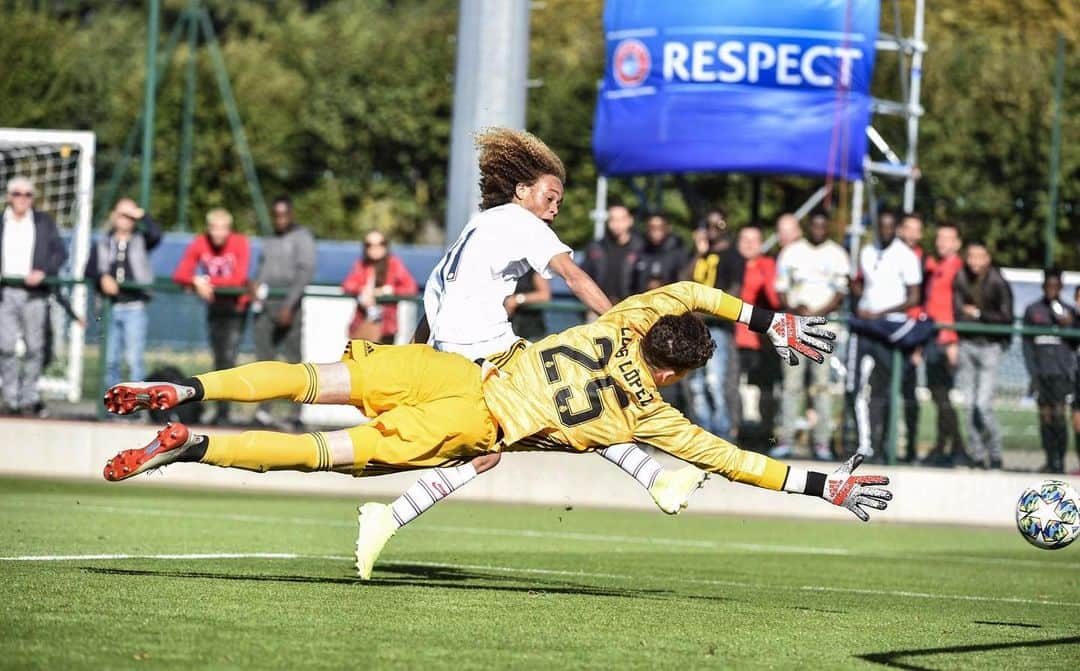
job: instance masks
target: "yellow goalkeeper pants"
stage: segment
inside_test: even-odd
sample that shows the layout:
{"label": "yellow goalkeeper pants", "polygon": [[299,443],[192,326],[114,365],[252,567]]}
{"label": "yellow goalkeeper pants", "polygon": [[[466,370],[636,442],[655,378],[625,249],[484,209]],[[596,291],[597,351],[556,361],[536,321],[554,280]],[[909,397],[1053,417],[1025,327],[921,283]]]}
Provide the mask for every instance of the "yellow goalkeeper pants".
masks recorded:
{"label": "yellow goalkeeper pants", "polygon": [[[480,368],[460,355],[438,352],[425,345],[387,346],[363,340],[352,340],[342,358],[350,389],[348,402],[358,407],[372,421],[343,431],[310,433],[298,436],[258,430],[230,436],[212,436],[202,462],[250,470],[342,470],[359,477],[407,469],[446,466],[497,450],[497,427],[483,399]],[[204,387],[204,400],[256,401],[286,398],[299,402],[315,403],[320,397],[320,367],[314,365],[261,362],[197,376]]]}

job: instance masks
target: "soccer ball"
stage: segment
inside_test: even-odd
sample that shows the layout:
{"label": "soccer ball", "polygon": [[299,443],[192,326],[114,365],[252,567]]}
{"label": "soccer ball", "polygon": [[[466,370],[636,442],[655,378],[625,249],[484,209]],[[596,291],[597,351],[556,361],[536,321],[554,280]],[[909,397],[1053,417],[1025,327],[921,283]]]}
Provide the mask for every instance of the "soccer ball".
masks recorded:
{"label": "soccer ball", "polygon": [[1068,483],[1058,480],[1046,480],[1036,486],[1026,489],[1019,498],[1016,509],[1016,522],[1021,535],[1030,543],[1042,549],[1060,549],[1072,543],[1080,533],[1080,496]]}

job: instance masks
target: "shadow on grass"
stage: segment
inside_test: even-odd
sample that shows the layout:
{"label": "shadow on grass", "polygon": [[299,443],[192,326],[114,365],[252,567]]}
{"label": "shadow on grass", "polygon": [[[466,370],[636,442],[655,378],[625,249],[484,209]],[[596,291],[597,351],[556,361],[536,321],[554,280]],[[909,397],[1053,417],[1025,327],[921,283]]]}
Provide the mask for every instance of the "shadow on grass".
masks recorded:
{"label": "shadow on grass", "polygon": [[900,650],[860,655],[855,656],[860,659],[892,668],[914,671],[932,671],[932,667],[899,661],[903,658],[921,657],[939,655],[974,653],[1000,650],[1048,647],[1080,644],[1080,636],[1073,636],[1061,638],[981,644],[949,646],[935,648]]}
{"label": "shadow on grass", "polygon": [[203,579],[230,581],[276,582],[339,585],[356,585],[365,588],[420,587],[468,590],[486,590],[542,596],[551,594],[664,600],[684,598],[717,601],[735,601],[730,598],[680,594],[665,590],[605,588],[562,581],[529,578],[527,582],[513,576],[443,567],[397,563],[381,569],[378,575],[368,582],[355,577],[331,577],[273,574],[252,574],[181,570],[157,570],[90,567],[80,567],[82,571],[100,575]]}

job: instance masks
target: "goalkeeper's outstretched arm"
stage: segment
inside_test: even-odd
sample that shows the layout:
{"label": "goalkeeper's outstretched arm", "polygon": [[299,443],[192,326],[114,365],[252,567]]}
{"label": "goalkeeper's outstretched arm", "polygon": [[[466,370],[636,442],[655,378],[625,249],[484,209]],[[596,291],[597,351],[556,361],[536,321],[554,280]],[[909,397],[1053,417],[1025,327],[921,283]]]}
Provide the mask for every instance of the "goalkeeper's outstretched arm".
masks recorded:
{"label": "goalkeeper's outstretched arm", "polygon": [[861,456],[854,456],[830,474],[802,469],[751,451],[743,450],[693,424],[671,406],[661,403],[650,413],[642,418],[634,432],[634,441],[651,445],[704,470],[719,474],[730,480],[768,489],[819,497],[835,505],[845,507],[862,520],[868,522],[869,516],[866,508],[884,510],[892,496],[886,486],[890,480],[883,476],[853,476],[852,471],[863,461]]}
{"label": "goalkeeper's outstretched arm", "polygon": [[797,365],[799,354],[817,363],[822,363],[825,354],[833,352],[834,333],[822,327],[826,322],[824,317],[794,315],[756,307],[720,290],[694,282],[684,281],[670,284],[626,299],[602,316],[601,320],[612,321],[622,326],[630,328],[642,336],[664,315],[680,315],[689,312],[706,313],[725,320],[744,323],[753,331],[766,334],[780,356],[790,365]]}

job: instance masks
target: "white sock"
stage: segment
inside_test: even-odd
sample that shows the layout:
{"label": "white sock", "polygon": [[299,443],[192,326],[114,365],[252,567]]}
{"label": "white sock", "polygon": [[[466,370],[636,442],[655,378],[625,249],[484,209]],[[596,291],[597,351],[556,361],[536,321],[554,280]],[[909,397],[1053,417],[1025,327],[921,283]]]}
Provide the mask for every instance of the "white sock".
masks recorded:
{"label": "white sock", "polygon": [[476,477],[477,473],[471,462],[458,467],[433,469],[425,473],[397,499],[391,504],[393,515],[399,528],[407,524],[451,493]]}
{"label": "white sock", "polygon": [[599,452],[602,456],[636,479],[644,488],[649,489],[654,483],[657,477],[663,470],[663,466],[634,443],[626,443],[609,446]]}

